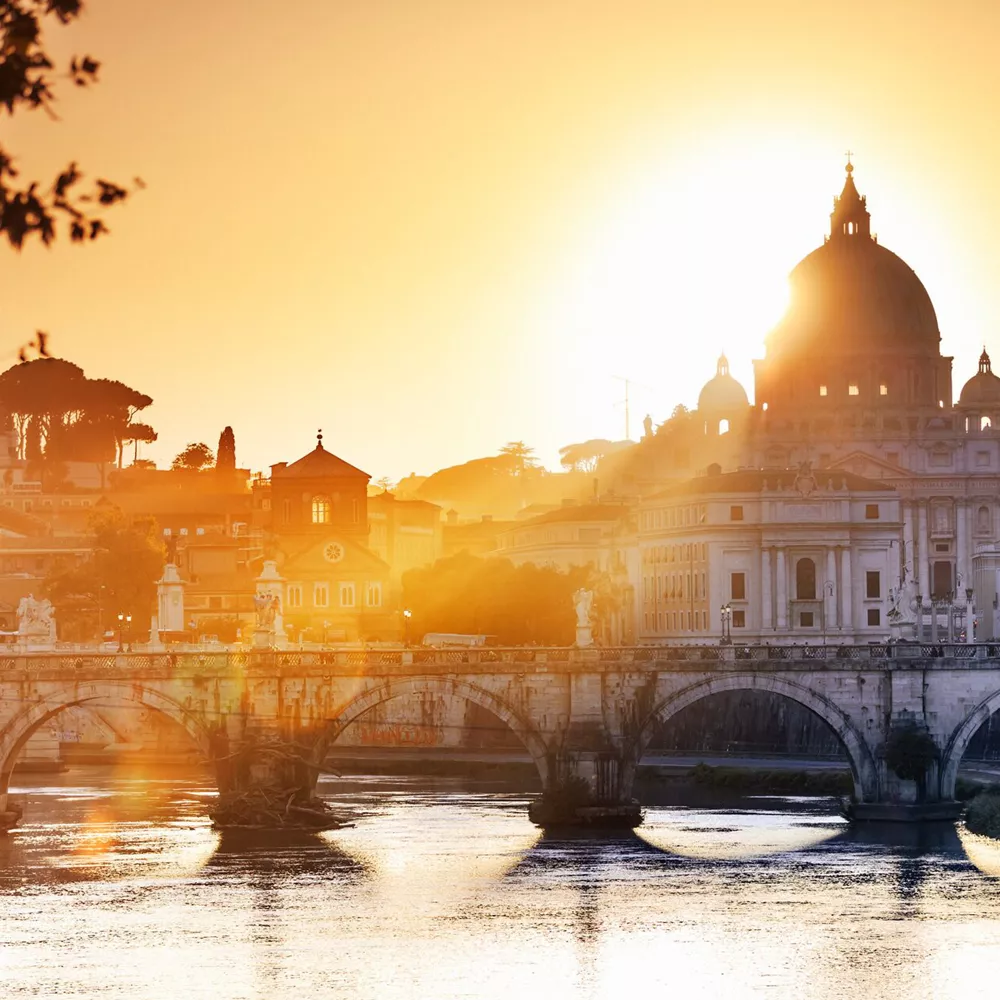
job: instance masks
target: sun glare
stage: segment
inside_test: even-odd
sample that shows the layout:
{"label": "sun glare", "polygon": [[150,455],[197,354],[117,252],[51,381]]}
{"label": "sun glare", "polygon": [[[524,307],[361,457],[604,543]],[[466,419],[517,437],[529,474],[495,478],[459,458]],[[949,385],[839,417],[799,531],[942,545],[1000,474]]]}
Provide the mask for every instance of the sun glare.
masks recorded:
{"label": "sun glare", "polygon": [[[608,356],[615,353],[615,372],[635,379],[632,436],[636,435],[644,412],[662,421],[677,402],[694,406],[700,386],[714,374],[717,355],[725,350],[736,376],[752,396],[752,358],[762,356],[764,336],[783,314],[788,294],[787,274],[799,259],[823,241],[831,199],[843,183],[843,155],[825,143],[739,129],[714,135],[690,150],[665,149],[630,171],[623,170],[604,203],[582,224],[547,307],[546,324],[558,355],[573,358],[573,376],[586,387],[576,419],[604,436],[621,436],[622,416],[610,406],[616,390],[608,384]],[[608,400],[607,406],[593,407],[594,400]]]}

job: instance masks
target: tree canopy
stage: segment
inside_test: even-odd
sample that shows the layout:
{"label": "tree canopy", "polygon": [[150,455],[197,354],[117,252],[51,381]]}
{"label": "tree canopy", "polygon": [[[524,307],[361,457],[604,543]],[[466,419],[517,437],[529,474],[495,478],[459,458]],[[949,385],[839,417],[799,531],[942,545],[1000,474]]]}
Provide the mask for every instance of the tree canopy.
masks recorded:
{"label": "tree canopy", "polygon": [[223,472],[234,472],[236,468],[235,435],[231,426],[226,426],[221,433],[217,449],[216,470]]}
{"label": "tree canopy", "polygon": [[625,441],[614,442],[607,439],[591,439],[584,442],[568,445],[560,449],[561,463],[564,467],[582,472],[591,472],[595,471],[601,459],[631,446],[633,442]]}
{"label": "tree canopy", "polygon": [[214,461],[214,457],[210,448],[203,442],[190,443],[173,459],[172,468],[176,470],[181,469],[199,470],[212,465]]}
{"label": "tree canopy", "polygon": [[103,508],[94,512],[90,521],[90,532],[93,549],[89,558],[80,566],[56,569],[44,583],[45,594],[53,601],[60,627],[87,639],[97,633],[99,619],[109,629],[119,613],[132,614],[135,629],[146,628],[155,603],[156,585],[164,566],[164,548],[154,521],[148,518],[131,524],[118,508]]}
{"label": "tree canopy", "polygon": [[[103,220],[103,210],[124,200],[130,192],[123,186],[100,177],[85,186],[83,172],[74,160],[49,183],[21,179],[14,155],[0,145],[0,231],[14,248],[20,250],[26,239],[36,235],[46,246],[55,239],[60,222],[73,242],[91,241],[109,230]],[[71,80],[76,87],[86,87],[96,82],[100,63],[89,55],[71,57],[65,73],[59,73],[46,45],[43,29],[46,25],[66,25],[77,19],[85,8],[84,0],[0,0],[0,118],[13,116],[16,112],[42,109],[54,118],[55,80],[60,77]],[[133,185],[141,188],[142,182],[137,177]]]}
{"label": "tree canopy", "polygon": [[402,578],[404,604],[412,611],[411,636],[415,641],[428,632],[492,635],[502,644],[569,645],[575,640],[575,615],[572,595],[590,577],[589,569],[574,569],[569,572],[527,564],[516,567],[508,560],[476,557],[465,552],[438,561],[432,566],[410,570]]}
{"label": "tree canopy", "polygon": [[16,436],[17,457],[25,460],[50,463],[72,461],[103,462],[122,460],[124,442],[132,440],[155,440],[155,433],[149,425],[132,423],[135,415],[153,403],[151,397],[120,382],[104,378],[89,379],[78,365],[61,358],[40,357],[33,360],[20,362],[0,374],[0,411]]}

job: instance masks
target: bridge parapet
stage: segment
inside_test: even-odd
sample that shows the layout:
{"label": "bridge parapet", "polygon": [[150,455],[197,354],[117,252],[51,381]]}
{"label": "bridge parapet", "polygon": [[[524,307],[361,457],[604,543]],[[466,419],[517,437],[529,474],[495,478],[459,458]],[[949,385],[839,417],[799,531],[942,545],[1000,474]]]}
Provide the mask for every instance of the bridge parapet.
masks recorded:
{"label": "bridge parapet", "polygon": [[888,645],[774,645],[595,647],[526,647],[463,649],[409,649],[204,652],[139,652],[115,654],[42,652],[0,657],[0,679],[33,678],[185,678],[301,674],[308,676],[356,675],[360,671],[376,670],[385,675],[472,673],[490,674],[647,672],[760,670],[799,671],[897,669],[945,670],[966,669],[994,669],[1000,659],[1000,644],[912,644]]}

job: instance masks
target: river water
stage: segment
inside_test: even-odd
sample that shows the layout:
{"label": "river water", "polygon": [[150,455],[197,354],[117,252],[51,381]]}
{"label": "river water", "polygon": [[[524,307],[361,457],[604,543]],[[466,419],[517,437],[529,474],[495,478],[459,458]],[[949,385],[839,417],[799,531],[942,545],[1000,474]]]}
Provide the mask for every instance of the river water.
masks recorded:
{"label": "river water", "polygon": [[27,816],[18,832],[0,842],[0,997],[301,1000],[321,997],[546,1000],[669,996],[685,998],[994,998],[1000,973],[1000,846],[947,825],[919,830],[849,828],[829,801],[751,798],[723,807],[651,807],[638,835],[570,838],[542,837],[525,819],[526,797],[494,786],[415,778],[324,779],[319,790],[355,818],[353,828],[291,841],[220,837],[204,818],[212,786],[200,776],[145,778],[82,768],[60,776],[18,781]]}

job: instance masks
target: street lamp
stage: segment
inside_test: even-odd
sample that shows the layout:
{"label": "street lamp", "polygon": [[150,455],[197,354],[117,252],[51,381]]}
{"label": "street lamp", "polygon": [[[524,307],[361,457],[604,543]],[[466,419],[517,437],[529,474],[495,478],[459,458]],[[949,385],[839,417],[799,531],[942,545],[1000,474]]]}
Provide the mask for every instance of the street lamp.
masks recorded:
{"label": "street lamp", "polygon": [[720,615],[722,636],[720,645],[731,645],[731,625],[732,611],[731,606],[727,603],[720,608]]}
{"label": "street lamp", "polygon": [[412,610],[408,608],[404,608],[402,613],[404,622],[404,646],[409,646],[409,636],[410,620],[412,617]]}
{"label": "street lamp", "polygon": [[119,625],[119,635],[118,652],[124,652],[123,636],[127,634],[129,638],[128,645],[129,647],[127,651],[131,653],[130,638],[130,634],[132,617],[131,614],[119,613],[117,617]]}

